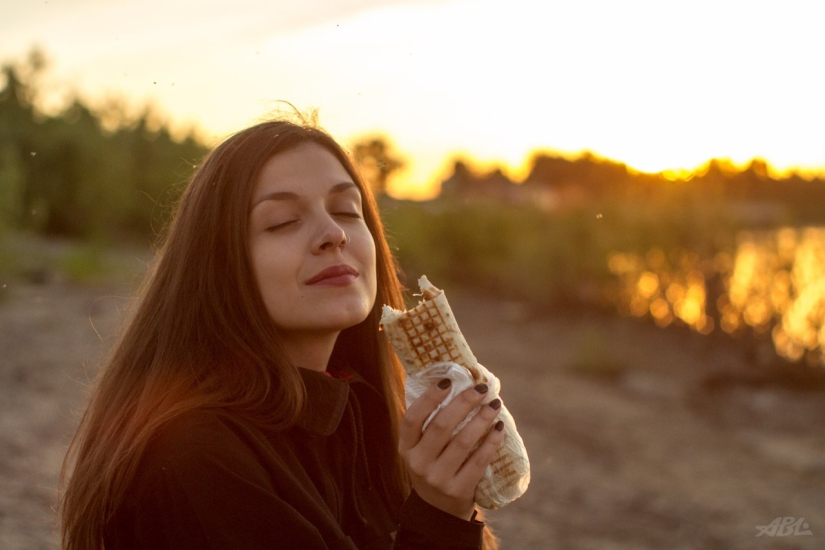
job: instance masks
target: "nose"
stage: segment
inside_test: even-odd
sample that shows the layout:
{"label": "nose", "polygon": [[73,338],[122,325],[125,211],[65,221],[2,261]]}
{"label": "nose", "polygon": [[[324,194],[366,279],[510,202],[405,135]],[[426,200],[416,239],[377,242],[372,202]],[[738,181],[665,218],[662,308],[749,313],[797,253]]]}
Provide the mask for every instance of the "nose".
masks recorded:
{"label": "nose", "polygon": [[338,248],[343,249],[349,241],[349,237],[340,225],[331,218],[326,216],[321,225],[312,246],[313,253],[317,254],[330,251]]}

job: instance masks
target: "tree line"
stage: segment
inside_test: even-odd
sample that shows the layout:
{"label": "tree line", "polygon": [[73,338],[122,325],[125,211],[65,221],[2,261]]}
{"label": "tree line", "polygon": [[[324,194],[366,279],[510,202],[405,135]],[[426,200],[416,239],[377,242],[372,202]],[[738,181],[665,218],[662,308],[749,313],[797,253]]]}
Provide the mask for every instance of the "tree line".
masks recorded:
{"label": "tree line", "polygon": [[[23,62],[4,64],[0,70],[4,83],[0,91],[0,229],[30,231],[49,236],[106,239],[145,237],[157,234],[165,223],[169,205],[175,201],[192,169],[209,149],[191,133],[183,138],[173,137],[169,127],[149,108],[131,119],[121,115],[113,124],[103,124],[107,113],[96,111],[76,96],[57,114],[46,114],[39,109],[37,99],[41,93],[39,81],[46,68],[43,55],[34,50]],[[126,110],[122,105],[110,105],[108,109]]]}
{"label": "tree line", "polygon": [[[45,114],[38,100],[44,90],[40,80],[48,68],[43,53],[35,49],[22,61],[5,63],[0,70],[0,231],[25,231],[44,235],[109,241],[152,238],[161,232],[175,203],[193,170],[210,149],[191,132],[182,138],[173,136],[167,123],[147,106],[140,115],[128,118],[124,101],[114,100],[95,110],[76,96],[58,113]],[[379,195],[386,192],[388,178],[405,163],[392,151],[387,138],[371,135],[354,144],[352,154],[364,177]]]}
{"label": "tree line", "polygon": [[[91,239],[152,238],[163,229],[170,211],[195,166],[210,149],[192,133],[178,138],[150,107],[132,118],[125,116],[125,105],[116,101],[106,107],[94,109],[76,96],[60,112],[47,114],[39,106],[38,98],[43,91],[40,81],[47,68],[43,54],[34,49],[24,61],[5,63],[0,71],[0,230],[27,231],[45,235]],[[458,161],[454,176],[444,184],[442,196],[502,198],[527,197],[523,204],[548,191],[561,200],[602,203],[624,198],[625,202],[694,204],[697,208],[710,202],[729,204],[768,204],[782,207],[782,223],[822,223],[825,219],[825,179],[806,179],[795,173],[775,179],[764,161],[755,160],[740,170],[723,160],[710,160],[702,170],[676,181],[661,174],[637,173],[621,163],[586,154],[574,159],[539,151],[532,156],[529,176],[517,186],[499,172],[480,176]],[[353,146],[354,159],[378,194],[385,193],[388,181],[403,164],[384,137],[370,137]],[[515,187],[528,193],[512,193]]]}
{"label": "tree line", "polygon": [[673,175],[666,173],[646,173],[632,170],[625,164],[586,153],[577,158],[571,158],[548,152],[535,152],[530,160],[530,170],[523,182],[510,181],[499,169],[485,174],[476,173],[464,161],[456,161],[452,175],[442,184],[442,197],[491,198],[508,202],[525,202],[550,194],[563,206],[580,206],[587,203],[620,202],[637,202],[651,204],[678,201],[685,205],[723,204],[732,211],[751,212],[745,216],[758,221],[797,224],[825,222],[825,179],[821,176],[810,178],[791,172],[781,177],[774,176],[765,160],[755,159],[741,168],[726,159],[712,159],[692,173]]}

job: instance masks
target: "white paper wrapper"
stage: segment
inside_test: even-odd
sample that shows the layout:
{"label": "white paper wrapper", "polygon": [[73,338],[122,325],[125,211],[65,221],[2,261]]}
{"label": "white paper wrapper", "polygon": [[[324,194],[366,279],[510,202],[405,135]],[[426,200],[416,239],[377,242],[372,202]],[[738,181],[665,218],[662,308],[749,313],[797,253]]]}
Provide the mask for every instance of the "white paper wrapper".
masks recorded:
{"label": "white paper wrapper", "polygon": [[[478,505],[484,508],[493,510],[501,507],[520,497],[527,489],[530,479],[530,467],[523,441],[507,408],[502,403],[498,419],[504,422],[505,439],[476,489],[475,498]],[[422,430],[427,428],[431,419],[459,393],[476,385],[472,375],[466,368],[451,362],[436,363],[407,376],[405,391],[407,406],[417,399],[425,390],[446,377],[452,381],[449,393],[439,406],[426,420]],[[489,389],[483,401],[481,407],[499,397],[500,385],[499,379],[478,363],[475,367],[486,380]],[[477,413],[480,407],[476,407],[454,431],[458,432]]]}

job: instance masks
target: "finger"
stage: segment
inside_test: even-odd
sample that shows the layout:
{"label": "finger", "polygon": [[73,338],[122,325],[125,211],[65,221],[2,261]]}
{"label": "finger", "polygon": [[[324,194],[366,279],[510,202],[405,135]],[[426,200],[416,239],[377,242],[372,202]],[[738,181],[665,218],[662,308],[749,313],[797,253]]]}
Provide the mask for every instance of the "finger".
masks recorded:
{"label": "finger", "polygon": [[457,473],[454,480],[458,483],[471,485],[475,487],[481,479],[490,463],[495,457],[505,437],[504,429],[504,422],[500,420],[494,424],[478,447],[470,456]]}
{"label": "finger", "polygon": [[501,399],[496,399],[490,403],[480,408],[478,412],[452,439],[447,445],[439,457],[439,467],[450,472],[457,472],[476,448],[480,442],[491,429],[500,411]]}
{"label": "finger", "polygon": [[402,420],[399,432],[399,452],[404,452],[414,447],[421,439],[424,422],[448,394],[452,382],[446,378],[429,388],[409,406]]}
{"label": "finger", "polygon": [[469,413],[479,405],[487,391],[487,385],[480,384],[475,387],[461,392],[448,404],[435,415],[428,425],[426,431],[421,437],[422,443],[434,452],[433,458],[438,457],[453,437],[455,430],[461,422],[465,420]]}

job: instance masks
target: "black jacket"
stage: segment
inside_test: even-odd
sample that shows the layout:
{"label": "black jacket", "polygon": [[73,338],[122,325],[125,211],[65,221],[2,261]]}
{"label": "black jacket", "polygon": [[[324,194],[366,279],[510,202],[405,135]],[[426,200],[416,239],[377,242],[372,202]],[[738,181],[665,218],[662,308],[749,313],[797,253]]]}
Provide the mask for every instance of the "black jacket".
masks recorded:
{"label": "black jacket", "polygon": [[192,411],[170,422],[151,441],[125,499],[104,531],[106,550],[271,549],[320,550],[324,549],[373,550],[476,550],[481,548],[483,523],[465,521],[430,506],[413,492],[394,518],[373,486],[377,465],[370,463],[369,440],[373,423],[383,417],[379,395],[358,376],[344,380],[300,368],[307,390],[309,405],[295,427],[285,431],[268,433],[221,410]]}

